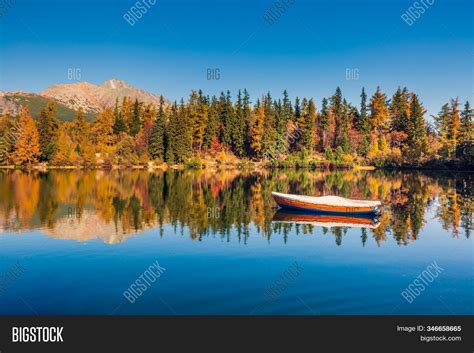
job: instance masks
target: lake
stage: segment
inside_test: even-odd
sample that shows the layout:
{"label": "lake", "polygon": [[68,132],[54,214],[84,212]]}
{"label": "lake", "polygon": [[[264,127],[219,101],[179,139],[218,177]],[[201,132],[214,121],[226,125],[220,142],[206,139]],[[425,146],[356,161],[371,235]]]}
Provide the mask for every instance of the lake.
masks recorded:
{"label": "lake", "polygon": [[[382,315],[425,314],[450,315],[473,314],[473,243],[472,239],[474,174],[441,172],[359,171],[268,171],[250,172],[228,171],[71,171],[27,172],[2,170],[0,174],[0,314],[27,315],[329,315],[378,314]],[[334,220],[315,215],[279,213],[271,196],[272,191],[314,195],[333,195],[382,201],[385,209],[380,217],[372,219],[345,217]],[[156,262],[162,267],[161,273],[137,288],[137,281]],[[123,294],[133,286],[133,303]]]}

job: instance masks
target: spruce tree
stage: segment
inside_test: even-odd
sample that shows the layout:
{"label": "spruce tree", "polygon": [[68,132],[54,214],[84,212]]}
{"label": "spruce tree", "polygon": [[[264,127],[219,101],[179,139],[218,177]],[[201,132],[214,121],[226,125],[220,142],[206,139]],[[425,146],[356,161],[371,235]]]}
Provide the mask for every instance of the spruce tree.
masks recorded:
{"label": "spruce tree", "polygon": [[461,122],[459,134],[459,146],[458,151],[460,156],[468,156],[472,162],[474,156],[474,132],[472,120],[473,114],[473,110],[470,106],[469,102],[467,100],[464,107],[464,109],[461,114]]}
{"label": "spruce tree", "polygon": [[265,113],[264,130],[264,134],[262,140],[262,151],[264,156],[271,158],[275,158],[277,153],[276,147],[276,137],[275,118],[275,114],[273,102],[271,96],[269,91],[263,102]]}
{"label": "spruce tree", "polygon": [[237,156],[242,157],[245,153],[245,119],[244,104],[242,96],[241,90],[238,91],[237,101],[235,107],[235,122],[233,130],[233,149]]}
{"label": "spruce tree", "polygon": [[450,108],[448,102],[441,107],[441,111],[437,115],[433,117],[437,134],[438,134],[442,147],[441,153],[445,156],[449,155],[448,154],[448,127],[450,116]]}
{"label": "spruce tree", "polygon": [[213,96],[210,103],[208,123],[205,130],[204,137],[204,146],[207,150],[210,148],[213,141],[218,139],[217,132],[218,134],[219,114],[219,103],[216,97]]}
{"label": "spruce tree", "polygon": [[321,114],[320,112],[318,122],[319,144],[319,149],[321,152],[324,151],[327,146],[327,139],[329,128],[329,123],[328,100],[327,98],[323,98],[322,103]]}
{"label": "spruce tree", "polygon": [[448,155],[450,157],[454,157],[457,147],[459,140],[460,120],[460,116],[458,99],[457,97],[451,100],[451,106],[447,130]]}
{"label": "spruce tree", "polygon": [[410,111],[410,123],[411,129],[409,133],[409,145],[411,154],[415,159],[415,160],[419,159],[424,151],[426,134],[424,115],[424,109],[418,98],[417,94],[412,94],[411,100]]}
{"label": "spruce tree", "polygon": [[316,110],[313,98],[308,101],[308,102],[304,117],[305,121],[304,128],[303,127],[302,145],[305,149],[311,156],[314,150],[314,133]]}
{"label": "spruce tree", "polygon": [[164,100],[162,95],[160,101],[158,113],[156,118],[153,124],[151,132],[149,146],[149,150],[150,156],[154,159],[159,159],[164,160],[165,156],[165,123]]}
{"label": "spruce tree", "polygon": [[114,111],[114,121],[113,130],[114,134],[118,135],[123,132],[127,132],[127,127],[120,112],[118,104],[118,98],[117,96]]}
{"label": "spruce tree", "polygon": [[38,128],[40,148],[41,152],[41,156],[40,160],[45,161],[50,161],[55,151],[56,146],[59,132],[60,123],[55,114],[56,112],[56,106],[53,101],[49,101],[47,105],[41,112],[38,121]]}
{"label": "spruce tree", "polygon": [[137,98],[133,106],[133,112],[131,124],[130,129],[130,133],[132,136],[136,136],[139,132],[141,128],[141,105]]}
{"label": "spruce tree", "polygon": [[343,109],[342,104],[342,93],[340,87],[337,87],[337,88],[334,94],[331,98],[331,110],[334,117],[335,126],[335,130],[333,144],[334,147],[337,147],[339,141],[340,141],[341,136],[342,124],[341,123],[343,111],[341,110]]}

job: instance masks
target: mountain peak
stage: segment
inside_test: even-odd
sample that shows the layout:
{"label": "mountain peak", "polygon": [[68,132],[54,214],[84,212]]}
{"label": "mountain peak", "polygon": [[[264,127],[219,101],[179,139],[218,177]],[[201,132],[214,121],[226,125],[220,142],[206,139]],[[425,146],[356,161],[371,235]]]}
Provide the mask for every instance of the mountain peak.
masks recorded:
{"label": "mountain peak", "polygon": [[112,89],[125,88],[129,88],[130,86],[125,82],[121,80],[113,78],[113,79],[108,80],[103,82],[100,86],[105,88]]}

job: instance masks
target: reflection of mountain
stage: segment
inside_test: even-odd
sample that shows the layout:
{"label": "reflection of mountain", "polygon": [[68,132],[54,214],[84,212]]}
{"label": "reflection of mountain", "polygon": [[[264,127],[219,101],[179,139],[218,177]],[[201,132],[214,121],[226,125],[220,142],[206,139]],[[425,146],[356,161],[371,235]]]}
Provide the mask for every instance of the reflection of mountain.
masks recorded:
{"label": "reflection of mountain", "polygon": [[303,224],[321,227],[331,228],[336,227],[348,227],[376,229],[380,224],[378,217],[368,215],[364,216],[357,216],[331,215],[325,214],[305,213],[296,211],[284,210],[280,210],[273,216],[273,222],[278,223],[293,224]]}
{"label": "reflection of mountain", "polygon": [[43,232],[50,237],[60,239],[71,239],[79,241],[86,241],[94,239],[99,239],[108,244],[115,244],[123,242],[131,236],[137,235],[143,231],[143,229],[135,232],[126,232],[120,223],[116,224],[113,222],[106,223],[99,215],[89,211],[82,213],[81,217],[67,217],[59,219],[55,224],[53,229],[43,229]]}
{"label": "reflection of mountain", "polygon": [[[44,173],[0,170],[0,232],[15,232],[38,229],[42,230],[49,236],[60,239],[75,239],[81,241],[98,238],[109,244],[125,241],[130,235],[137,234],[146,229],[155,228],[162,234],[164,224],[169,224],[179,234],[185,226],[191,238],[199,240],[213,234],[227,239],[233,234],[245,242],[252,229],[269,239],[275,233],[288,235],[290,231],[307,234],[313,232],[314,225],[336,226],[330,229],[340,244],[344,229],[360,225],[367,221],[358,219],[315,219],[300,215],[298,219],[282,217],[278,223],[274,222],[274,202],[271,196],[271,191],[312,195],[334,194],[349,198],[376,198],[382,200],[387,207],[381,216],[377,227],[367,224],[367,228],[363,228],[363,243],[371,236],[379,245],[391,238],[402,246],[417,240],[426,222],[425,212],[429,208],[446,231],[456,236],[462,235],[469,238],[473,223],[473,178],[469,173],[445,177],[411,173],[346,171],[342,172],[270,171],[255,173],[232,171],[214,172],[202,170],[196,171],[158,171],[151,173],[139,171],[51,171]],[[296,223],[296,227],[284,222]]]}

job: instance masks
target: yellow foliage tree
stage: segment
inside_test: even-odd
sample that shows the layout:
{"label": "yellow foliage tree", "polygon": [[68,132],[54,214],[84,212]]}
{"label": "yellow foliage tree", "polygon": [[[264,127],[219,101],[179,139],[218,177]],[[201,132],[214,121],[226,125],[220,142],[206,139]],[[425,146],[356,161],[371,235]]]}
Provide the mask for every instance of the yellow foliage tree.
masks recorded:
{"label": "yellow foliage tree", "polygon": [[15,132],[18,134],[13,153],[12,158],[15,165],[25,165],[37,163],[40,156],[40,151],[39,136],[36,123],[30,115],[27,107],[23,107],[20,114],[18,131]]}
{"label": "yellow foliage tree", "polygon": [[263,136],[264,132],[265,116],[265,109],[262,103],[255,111],[255,118],[251,130],[251,147],[255,154],[260,157],[263,148],[262,143]]}
{"label": "yellow foliage tree", "polygon": [[377,131],[380,134],[382,134],[386,128],[388,124],[389,114],[389,109],[386,102],[387,98],[381,91],[379,86],[374,94],[371,99],[370,106],[371,114],[369,120],[372,129]]}

